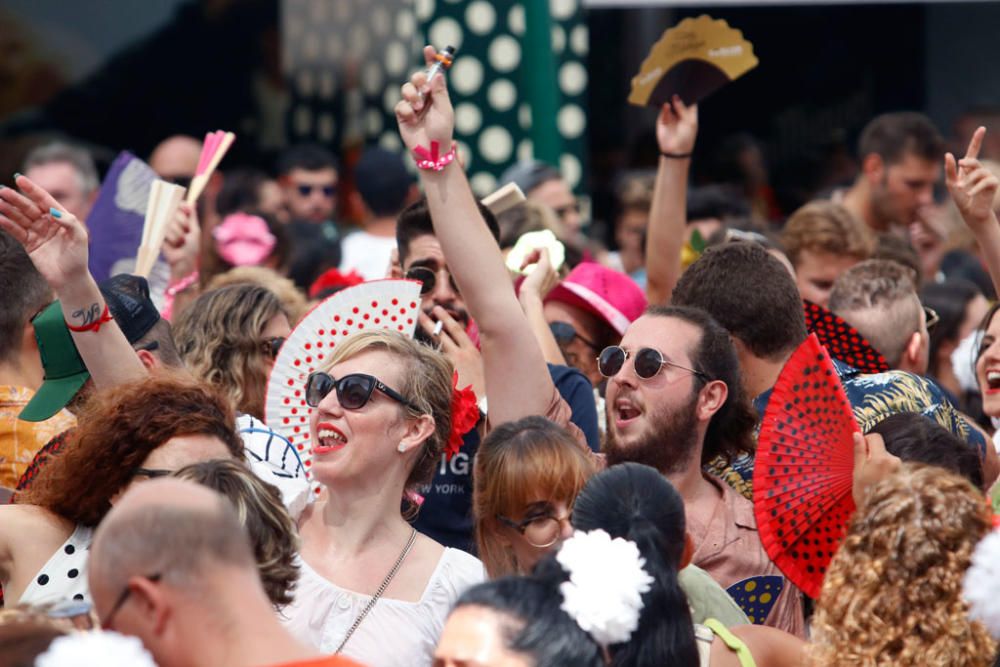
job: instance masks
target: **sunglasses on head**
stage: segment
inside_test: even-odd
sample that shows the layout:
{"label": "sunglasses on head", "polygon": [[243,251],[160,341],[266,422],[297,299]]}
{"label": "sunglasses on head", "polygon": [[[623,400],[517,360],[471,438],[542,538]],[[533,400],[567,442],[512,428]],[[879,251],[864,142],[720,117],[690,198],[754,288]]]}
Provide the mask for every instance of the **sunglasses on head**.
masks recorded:
{"label": "sunglasses on head", "polygon": [[659,351],[652,348],[641,348],[632,355],[620,346],[609,346],[602,351],[598,358],[598,369],[602,376],[609,378],[613,377],[620,372],[629,356],[633,357],[634,370],[639,378],[649,379],[658,374],[664,365],[688,372],[705,381],[709,380],[708,376],[703,372],[669,361],[663,357]]}
{"label": "sunglasses on head", "polygon": [[939,323],[940,317],[936,311],[926,306],[922,306],[924,311],[926,319],[926,328],[930,330]]}
{"label": "sunglasses on head", "polygon": [[301,196],[306,197],[310,196],[314,189],[320,189],[325,198],[332,198],[337,192],[337,185],[327,185],[323,186],[304,184],[296,184],[296,188]]}
{"label": "sunglasses on head", "polygon": [[[429,267],[420,266],[416,266],[410,268],[405,274],[405,278],[421,282],[420,295],[423,296],[434,291],[437,280],[437,273]],[[458,293],[458,288],[453,276],[449,273],[449,283],[453,292]]]}
{"label": "sunglasses on head", "polygon": [[315,408],[331,391],[336,390],[337,399],[342,408],[353,410],[358,410],[365,406],[370,399],[375,389],[389,397],[417,412],[424,412],[399,393],[386,385],[373,376],[365,374],[350,374],[337,379],[324,372],[314,372],[307,378],[305,398],[307,405]]}
{"label": "sunglasses on head", "polygon": [[549,327],[559,347],[564,347],[570,344],[574,339],[578,339],[596,351],[600,350],[597,344],[580,335],[572,325],[565,322],[557,321],[549,323]]}
{"label": "sunglasses on head", "polygon": [[285,337],[273,337],[261,341],[261,346],[263,353],[272,359],[276,359],[286,339]]}

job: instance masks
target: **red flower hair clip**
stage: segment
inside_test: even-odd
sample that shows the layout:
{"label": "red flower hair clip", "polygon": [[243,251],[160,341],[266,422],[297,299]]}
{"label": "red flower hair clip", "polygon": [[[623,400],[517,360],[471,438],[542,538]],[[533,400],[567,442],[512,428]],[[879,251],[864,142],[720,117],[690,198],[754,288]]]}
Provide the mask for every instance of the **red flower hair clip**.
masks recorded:
{"label": "red flower hair clip", "polygon": [[476,426],[480,418],[480,413],[475,395],[470,385],[462,389],[458,389],[458,374],[456,370],[453,375],[453,393],[451,405],[451,429],[445,449],[446,460],[450,460],[460,449],[463,443],[463,437]]}

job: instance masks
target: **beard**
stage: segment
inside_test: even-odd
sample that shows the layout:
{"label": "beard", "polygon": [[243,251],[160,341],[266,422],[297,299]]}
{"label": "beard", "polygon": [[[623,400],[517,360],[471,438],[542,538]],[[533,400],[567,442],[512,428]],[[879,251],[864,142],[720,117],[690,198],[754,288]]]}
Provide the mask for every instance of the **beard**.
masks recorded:
{"label": "beard", "polygon": [[[630,444],[626,445],[618,441],[613,427],[608,427],[608,439],[604,449],[608,466],[626,462],[633,462],[651,466],[662,474],[678,473],[687,469],[696,451],[698,443],[698,423],[695,409],[698,398],[698,392],[694,391],[687,403],[672,410],[662,409],[650,413],[647,427]],[[608,420],[609,426],[613,423],[609,414]]]}
{"label": "beard", "polygon": [[[470,319],[468,312],[464,308],[453,306],[442,306],[450,316],[458,322],[464,330],[468,331]],[[428,345],[438,350],[441,344],[439,338],[433,336],[418,325],[415,330],[414,338],[418,341]],[[437,318],[432,314],[432,308],[439,304],[432,304],[427,307],[423,308],[423,312],[433,321],[437,322]]]}

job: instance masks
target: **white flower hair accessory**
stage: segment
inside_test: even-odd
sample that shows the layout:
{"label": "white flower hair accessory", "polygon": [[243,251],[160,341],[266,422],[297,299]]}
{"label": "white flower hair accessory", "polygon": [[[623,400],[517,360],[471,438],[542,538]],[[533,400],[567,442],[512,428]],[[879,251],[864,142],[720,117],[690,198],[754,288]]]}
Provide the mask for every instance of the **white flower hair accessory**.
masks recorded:
{"label": "white flower hair accessory", "polygon": [[970,618],[982,622],[994,638],[1000,638],[1000,532],[995,530],[979,542],[971,557],[971,564],[965,575],[963,585],[963,596],[970,606]]}
{"label": "white flower hair accessory", "polygon": [[563,601],[561,608],[575,620],[579,626],[603,646],[625,642],[638,627],[643,604],[641,596],[648,591],[654,580],[644,569],[645,561],[634,543],[621,538],[612,539],[603,529],[587,532],[578,531],[561,546],[556,559],[569,575],[569,580],[560,585]]}
{"label": "white flower hair accessory", "polygon": [[36,659],[35,667],[156,667],[156,663],[138,638],[124,636],[114,632],[79,632],[56,638],[45,652]]}

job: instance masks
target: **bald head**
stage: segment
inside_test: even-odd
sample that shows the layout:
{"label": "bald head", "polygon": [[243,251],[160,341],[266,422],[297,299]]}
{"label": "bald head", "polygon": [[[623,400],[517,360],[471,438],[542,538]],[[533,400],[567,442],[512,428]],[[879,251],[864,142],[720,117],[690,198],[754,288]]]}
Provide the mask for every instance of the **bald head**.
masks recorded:
{"label": "bald head", "polygon": [[205,579],[218,577],[221,569],[234,568],[256,574],[256,564],[247,535],[231,505],[223,496],[193,482],[172,478],[164,478],[136,484],[122,496],[100,525],[96,533],[89,565],[90,584],[96,599],[98,592],[122,589],[130,577],[157,574],[176,587],[202,586]]}
{"label": "bald head", "polygon": [[174,135],[159,143],[150,156],[149,163],[150,167],[161,177],[168,180],[179,177],[190,178],[195,175],[203,143],[192,137],[183,135]]}

